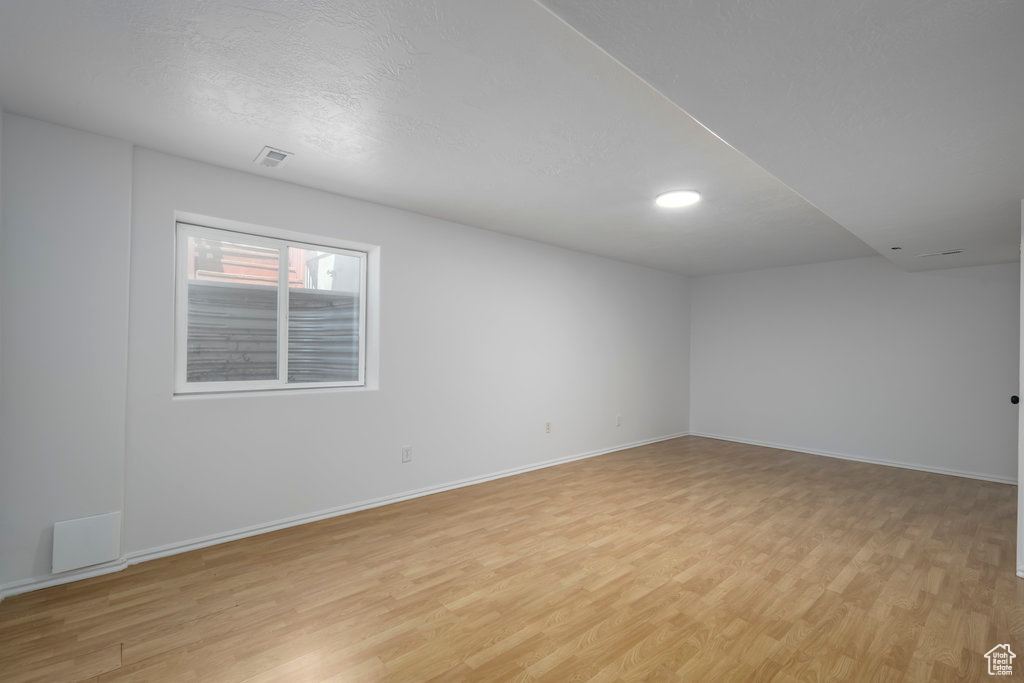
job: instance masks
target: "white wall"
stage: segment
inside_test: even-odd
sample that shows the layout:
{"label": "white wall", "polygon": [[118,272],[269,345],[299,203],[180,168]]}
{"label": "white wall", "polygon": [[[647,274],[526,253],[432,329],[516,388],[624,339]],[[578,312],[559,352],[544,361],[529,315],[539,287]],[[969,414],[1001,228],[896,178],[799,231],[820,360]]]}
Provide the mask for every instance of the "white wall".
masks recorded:
{"label": "white wall", "polygon": [[[687,285],[684,278],[142,150],[135,155],[128,419],[127,550],[132,553],[264,523],[628,443],[687,431],[688,386],[686,350],[689,338]],[[174,211],[182,211],[381,245],[381,353],[379,390],[172,398]],[[414,462],[401,465],[400,446],[413,445]],[[552,421],[552,434],[544,434],[544,422]]]}
{"label": "white wall", "polygon": [[[132,149],[129,144],[12,115],[3,125],[2,375],[0,415],[0,585],[12,590],[49,581],[52,524],[56,521],[125,509],[126,554],[133,555],[194,539],[593,451],[687,431],[688,375],[684,350],[689,342],[687,284],[681,277],[551,247],[152,152]],[[172,241],[176,209],[381,245],[382,302],[380,390],[172,398]],[[400,464],[400,446],[414,446],[413,463]]]}
{"label": "white wall", "polygon": [[[4,246],[3,237],[3,187],[2,180],[3,158],[3,129],[4,113],[2,105],[0,105],[0,269],[3,265],[3,250]],[[4,280],[2,276],[2,270],[0,270],[0,396],[2,396],[3,378],[3,322],[4,318],[3,314]],[[0,477],[3,474],[4,452],[0,447]],[[0,421],[2,421],[2,412],[0,412]],[[0,518],[0,525],[3,524],[2,518]]]}
{"label": "white wall", "polygon": [[[125,509],[125,547],[131,556],[277,521],[689,430],[714,435],[1003,479],[1016,477],[1016,410],[1007,400],[1017,389],[1019,270],[1017,264],[903,274],[878,257],[704,278],[695,281],[143,150],[118,141],[8,115],[0,133],[3,222],[0,282],[0,586],[47,575],[53,522]],[[380,390],[273,393],[173,398],[173,242],[175,210],[381,245]],[[414,462],[400,464],[400,446],[413,445]]]}
{"label": "white wall", "polygon": [[8,114],[2,118],[2,204],[3,240],[0,252],[0,290],[3,294],[0,359],[0,584],[49,573],[52,526],[55,521],[120,510],[122,505],[125,440],[124,404],[126,379],[131,152],[130,144]]}
{"label": "white wall", "polygon": [[[1024,579],[1024,419],[1018,418],[1018,431],[1017,454],[1018,469],[1017,540],[1017,575]],[[1020,280],[1021,307],[1019,310],[1020,316],[1021,361],[1018,369],[1019,377],[1019,387],[1018,394],[1024,393],[1024,272]],[[1022,256],[1024,256],[1024,199],[1021,203],[1021,216]]]}
{"label": "white wall", "polygon": [[903,463],[926,469],[964,473],[1016,482],[1016,409],[1008,398],[1018,392],[1019,265],[1011,264],[910,273],[898,270],[879,256],[843,261],[700,278],[692,281],[691,430],[696,433],[866,459]]}

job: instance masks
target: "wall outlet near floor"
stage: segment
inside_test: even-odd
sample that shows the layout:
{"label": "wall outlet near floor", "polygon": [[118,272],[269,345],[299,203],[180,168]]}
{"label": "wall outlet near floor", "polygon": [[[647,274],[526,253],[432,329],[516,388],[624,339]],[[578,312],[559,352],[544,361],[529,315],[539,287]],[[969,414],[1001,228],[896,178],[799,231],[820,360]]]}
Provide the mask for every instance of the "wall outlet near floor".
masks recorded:
{"label": "wall outlet near floor", "polygon": [[545,422],[545,433],[551,433],[551,422]]}
{"label": "wall outlet near floor", "polygon": [[401,450],[401,463],[408,463],[412,461],[412,446],[403,446]]}
{"label": "wall outlet near floor", "polygon": [[615,420],[615,426],[617,427],[621,427],[622,423],[622,416],[620,415],[616,415]]}

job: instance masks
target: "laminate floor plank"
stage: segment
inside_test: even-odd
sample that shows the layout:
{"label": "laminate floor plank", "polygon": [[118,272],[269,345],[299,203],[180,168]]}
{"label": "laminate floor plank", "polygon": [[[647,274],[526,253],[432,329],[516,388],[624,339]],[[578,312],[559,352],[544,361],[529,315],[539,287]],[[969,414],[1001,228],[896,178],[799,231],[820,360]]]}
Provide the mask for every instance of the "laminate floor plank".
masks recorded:
{"label": "laminate floor plank", "polygon": [[454,681],[923,681],[988,679],[984,653],[1000,642],[1020,649],[1024,668],[1024,582],[1015,576],[1016,487],[693,437],[684,437],[322,521],[132,566],[118,573],[9,598],[0,604],[0,681]]}

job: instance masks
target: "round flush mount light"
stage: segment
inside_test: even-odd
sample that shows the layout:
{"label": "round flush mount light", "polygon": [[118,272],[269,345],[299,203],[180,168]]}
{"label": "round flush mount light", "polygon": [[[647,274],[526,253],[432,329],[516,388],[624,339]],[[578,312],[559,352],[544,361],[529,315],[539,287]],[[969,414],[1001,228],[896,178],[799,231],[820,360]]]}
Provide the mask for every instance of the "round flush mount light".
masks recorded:
{"label": "round flush mount light", "polygon": [[697,191],[691,190],[675,190],[660,194],[656,197],[655,202],[659,207],[666,208],[678,208],[690,206],[700,201],[701,196]]}

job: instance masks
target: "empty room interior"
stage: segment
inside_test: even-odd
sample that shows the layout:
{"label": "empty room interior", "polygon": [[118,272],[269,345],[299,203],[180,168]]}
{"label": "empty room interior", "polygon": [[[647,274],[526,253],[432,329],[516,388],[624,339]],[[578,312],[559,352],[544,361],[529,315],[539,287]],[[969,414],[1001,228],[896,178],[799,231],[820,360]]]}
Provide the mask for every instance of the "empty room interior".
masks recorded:
{"label": "empty room interior", "polygon": [[631,2],[627,0],[0,0],[0,681],[947,681],[1023,675],[1024,559],[1018,500],[1022,208],[1024,201],[1024,3],[1008,0]]}

